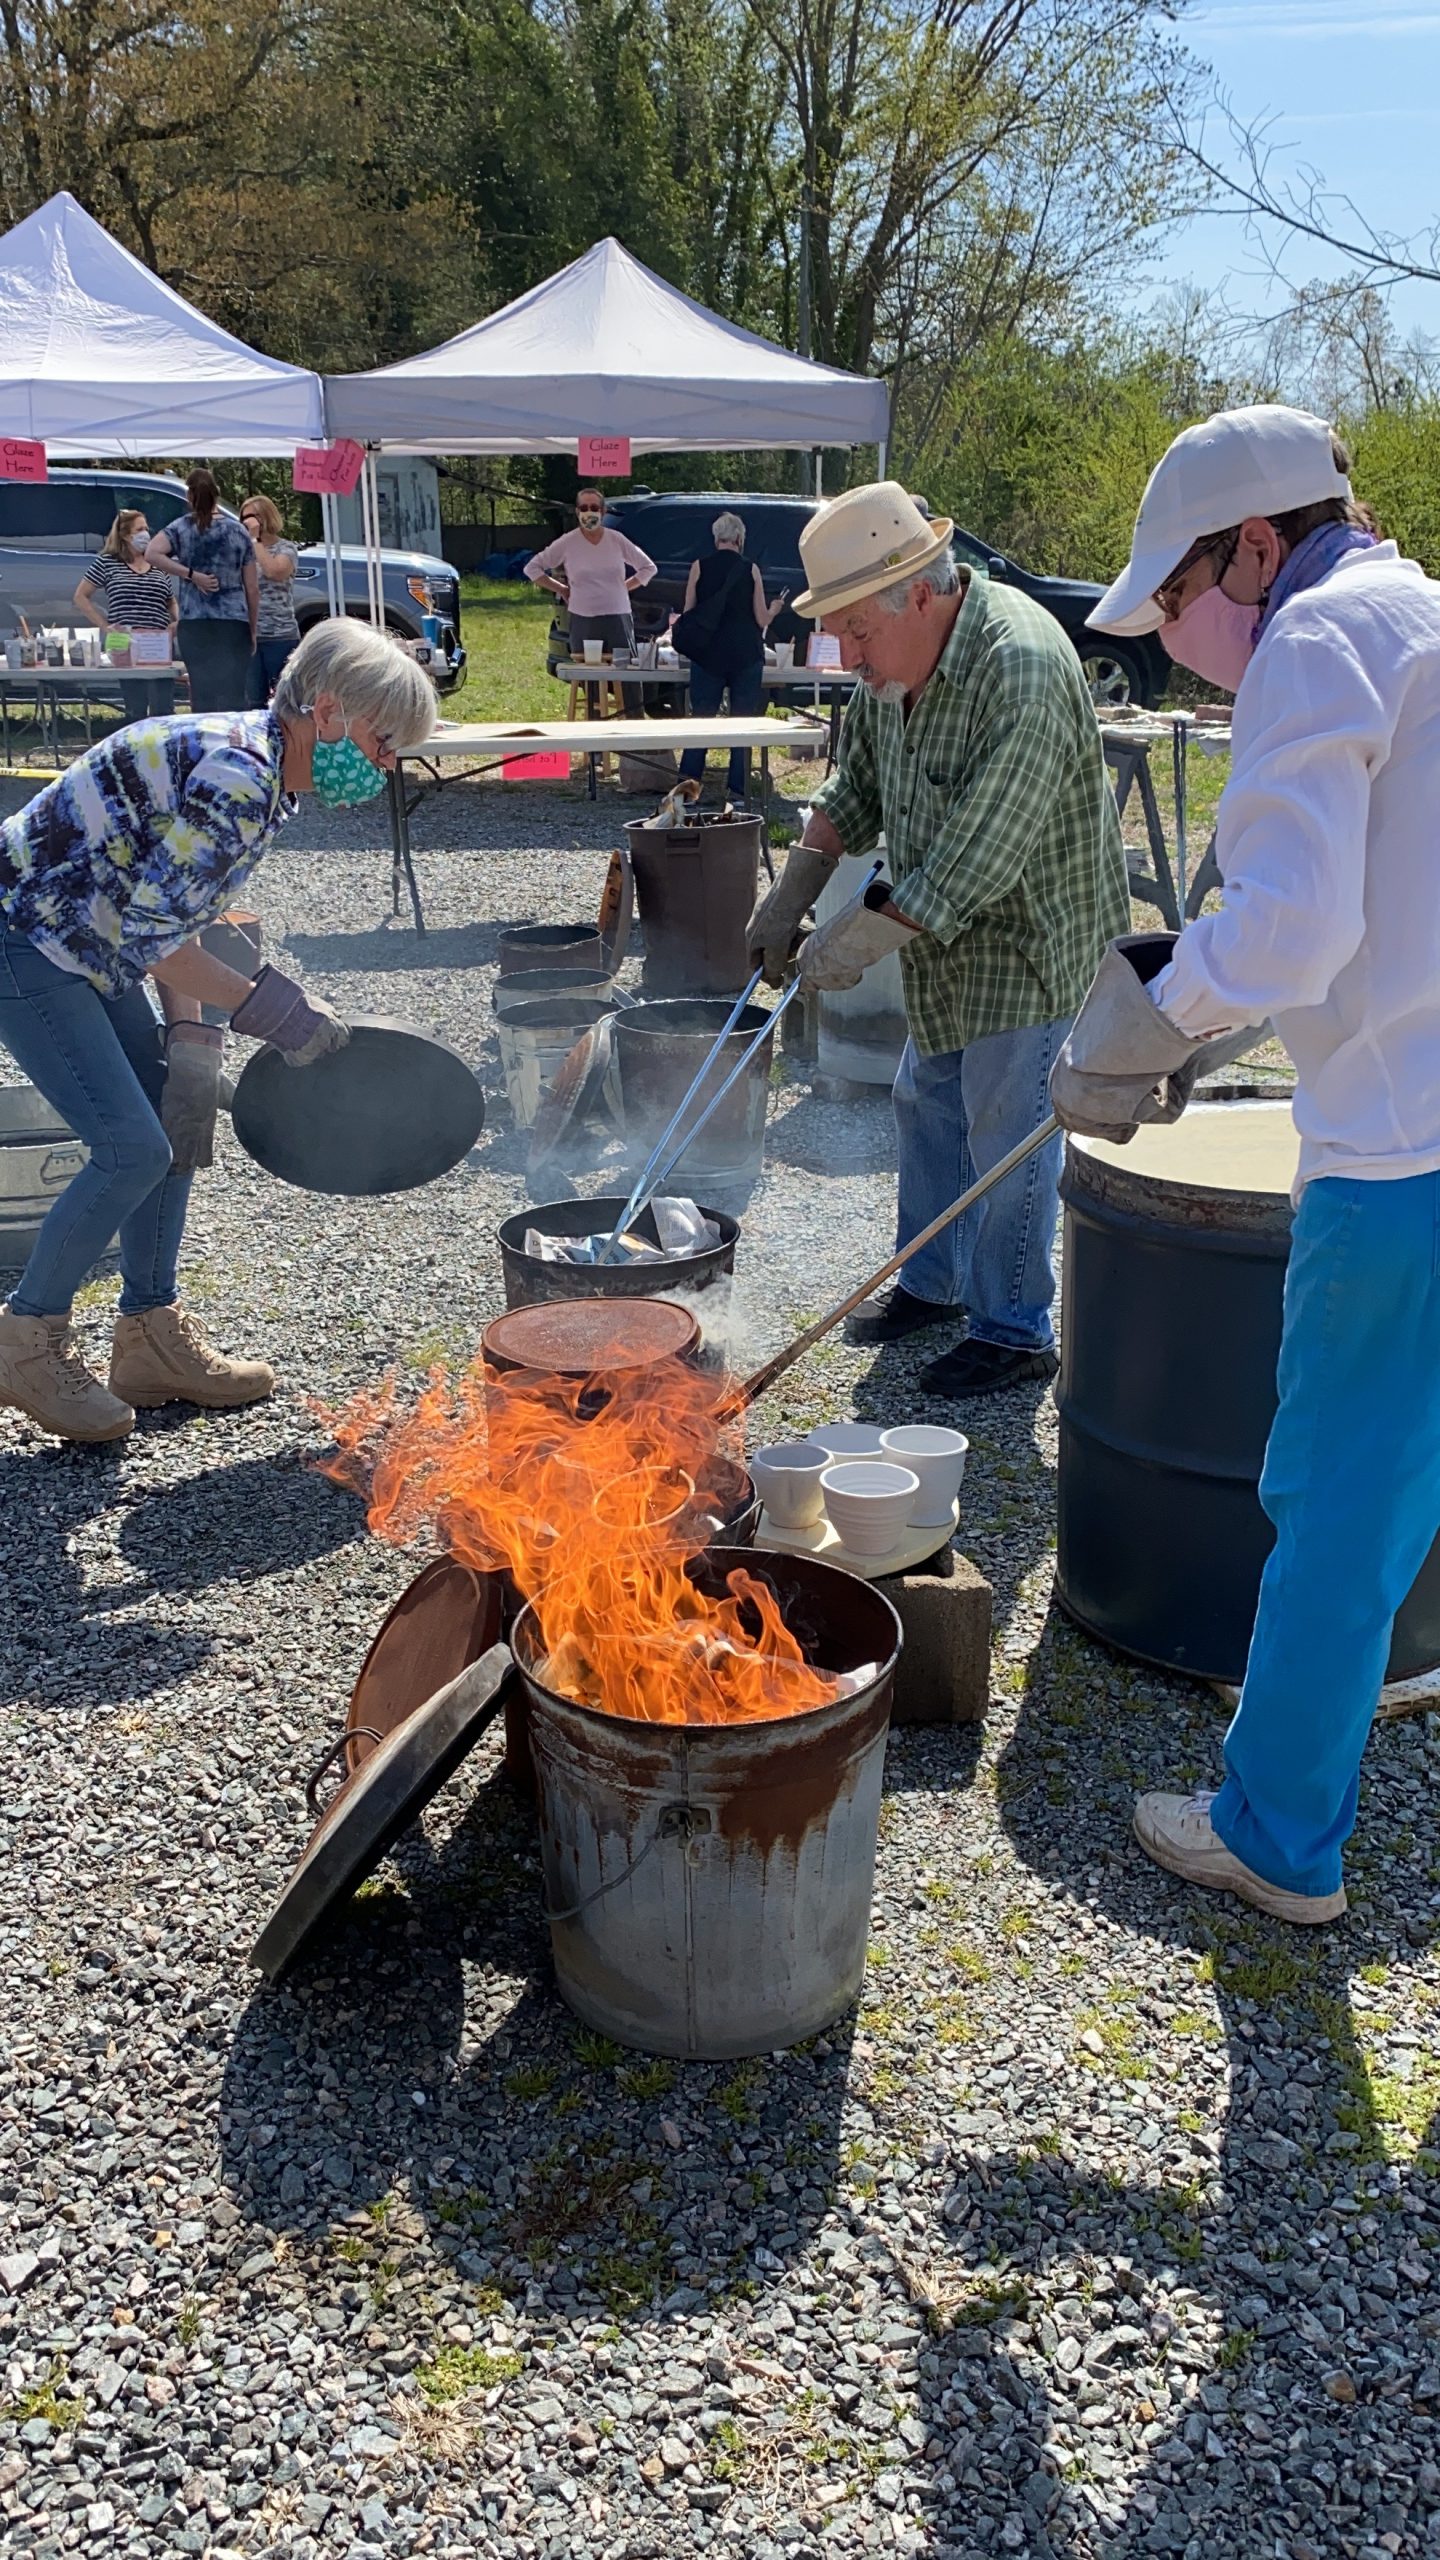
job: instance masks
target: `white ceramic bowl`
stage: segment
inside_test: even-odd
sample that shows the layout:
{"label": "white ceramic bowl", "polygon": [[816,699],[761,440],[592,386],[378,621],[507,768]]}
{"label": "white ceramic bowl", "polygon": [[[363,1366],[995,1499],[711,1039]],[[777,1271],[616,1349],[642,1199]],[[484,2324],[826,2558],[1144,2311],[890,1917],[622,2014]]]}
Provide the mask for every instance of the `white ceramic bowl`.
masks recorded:
{"label": "white ceramic bowl", "polygon": [[882,1426],[865,1423],[849,1422],[816,1426],[807,1436],[810,1442],[823,1450],[834,1464],[843,1459],[881,1456]]}
{"label": "white ceramic bowl", "polygon": [[913,1425],[892,1427],[881,1435],[884,1456],[917,1473],[921,1490],[910,1516],[911,1527],[948,1527],[964,1473],[970,1443],[964,1434],[941,1426]]}
{"label": "white ceramic bowl", "polygon": [[820,1479],[826,1512],[843,1546],[856,1555],[878,1556],[887,1554],[900,1543],[919,1492],[919,1478],[912,1470],[892,1463],[863,1459],[843,1461],[827,1467]]}
{"label": "white ceramic bowl", "polygon": [[823,1509],[821,1478],[829,1462],[825,1452],[809,1442],[776,1443],[751,1455],[746,1463],[771,1520],[779,1527],[798,1528],[812,1525],[821,1518]]}

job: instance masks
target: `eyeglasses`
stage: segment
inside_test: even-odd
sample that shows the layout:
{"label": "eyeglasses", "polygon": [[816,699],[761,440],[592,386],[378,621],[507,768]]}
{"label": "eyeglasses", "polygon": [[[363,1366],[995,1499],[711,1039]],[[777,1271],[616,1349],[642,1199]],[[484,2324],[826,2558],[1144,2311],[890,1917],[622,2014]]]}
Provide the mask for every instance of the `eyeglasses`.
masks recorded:
{"label": "eyeglasses", "polygon": [[1192,569],[1207,557],[1215,562],[1213,583],[1218,585],[1230,568],[1237,552],[1241,528],[1237,526],[1219,534],[1203,537],[1192,545],[1174,571],[1153,593],[1153,599],[1167,619],[1172,619],[1178,609],[1173,600]]}

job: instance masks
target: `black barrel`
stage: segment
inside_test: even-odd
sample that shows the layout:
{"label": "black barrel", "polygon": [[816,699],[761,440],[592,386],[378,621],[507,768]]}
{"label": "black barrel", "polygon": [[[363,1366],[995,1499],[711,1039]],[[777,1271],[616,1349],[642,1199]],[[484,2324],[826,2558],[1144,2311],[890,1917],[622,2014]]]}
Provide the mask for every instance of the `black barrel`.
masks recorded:
{"label": "black barrel", "polygon": [[[623,1197],[608,1199],[574,1199],[524,1210],[504,1219],[498,1230],[507,1308],[581,1296],[648,1297],[673,1291],[692,1303],[732,1281],[740,1221],[711,1207],[700,1211],[720,1229],[719,1245],[663,1265],[629,1260],[609,1265],[551,1262],[526,1252],[523,1240],[528,1229],[561,1238],[610,1233],[626,1204]],[[639,1234],[657,1245],[659,1239],[653,1212],[649,1208],[632,1223]],[[694,1307],[709,1332],[706,1309]]]}
{"label": "black barrel", "polygon": [[643,987],[647,996],[666,997],[737,991],[750,975],[745,931],[756,900],[764,822],[757,814],[709,819],[662,830],[644,821],[628,822],[626,833],[644,939]]}
{"label": "black barrel", "polygon": [[[1263,1567],[1274,1537],[1257,1496],[1264,1450],[1277,1405],[1276,1372],[1292,1211],[1283,1193],[1202,1188],[1109,1160],[1070,1142],[1062,1178],[1065,1309],[1058,1385],[1057,1597],[1080,1626],[1122,1651],[1190,1675],[1235,1683],[1243,1678]],[[1405,1680],[1440,1664],[1440,1544],[1437,1540],[1396,1620],[1387,1679]]]}

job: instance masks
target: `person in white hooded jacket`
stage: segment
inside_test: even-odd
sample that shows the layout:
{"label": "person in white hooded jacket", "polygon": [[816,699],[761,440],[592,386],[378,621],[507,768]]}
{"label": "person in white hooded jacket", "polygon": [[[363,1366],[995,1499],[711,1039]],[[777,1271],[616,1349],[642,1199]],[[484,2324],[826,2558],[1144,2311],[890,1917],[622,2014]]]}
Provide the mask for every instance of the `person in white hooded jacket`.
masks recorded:
{"label": "person in white hooded jacket", "polygon": [[1168,1869],[1295,1921],[1325,1922],[1345,1910],[1341,1855],[1356,1818],[1360,1764],[1383,1681],[1394,1616],[1440,1528],[1440,778],[1440,586],[1376,535],[1352,498],[1346,457],[1326,422],[1286,407],[1260,406],[1220,414],[1178,437],[1152,475],[1137,519],[1130,563],[1089,619],[1120,634],[1155,629],[1174,659],[1235,694],[1232,771],[1216,820],[1222,900],[1156,955],[1154,935],[1111,946],[1054,1072],[1051,1096],[1065,1126],[1125,1138],[1141,1120],[1175,1114],[1213,1036],[1270,1018],[1295,1065],[1300,1154],[1274,1422],[1259,1490],[1276,1532],[1218,1794],[1143,1796],[1134,1821],[1141,1844]]}

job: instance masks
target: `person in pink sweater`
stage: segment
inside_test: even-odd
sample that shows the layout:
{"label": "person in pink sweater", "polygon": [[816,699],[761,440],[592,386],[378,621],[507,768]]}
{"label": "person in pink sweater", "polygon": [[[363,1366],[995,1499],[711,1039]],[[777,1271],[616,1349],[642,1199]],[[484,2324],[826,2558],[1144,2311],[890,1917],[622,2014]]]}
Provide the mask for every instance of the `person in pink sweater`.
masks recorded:
{"label": "person in pink sweater", "polygon": [[[567,604],[571,658],[580,659],[585,639],[600,639],[606,646],[633,649],[636,636],[628,597],[656,575],[656,563],[627,537],[604,524],[602,497],[596,488],[577,492],[577,527],[531,557],[525,568],[525,577]],[[643,709],[640,687],[627,688],[624,701],[627,712]]]}

